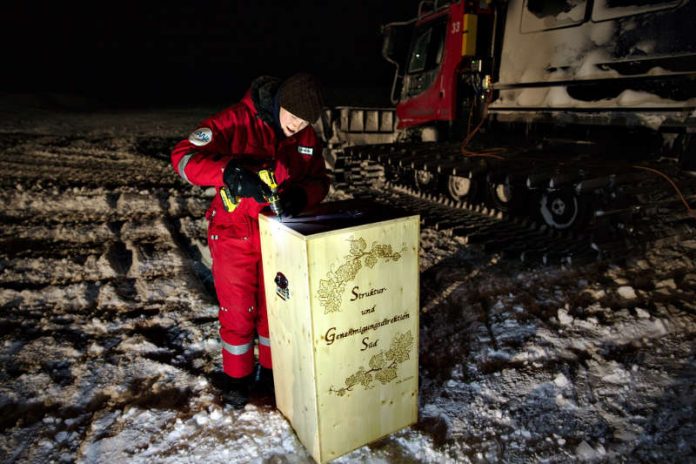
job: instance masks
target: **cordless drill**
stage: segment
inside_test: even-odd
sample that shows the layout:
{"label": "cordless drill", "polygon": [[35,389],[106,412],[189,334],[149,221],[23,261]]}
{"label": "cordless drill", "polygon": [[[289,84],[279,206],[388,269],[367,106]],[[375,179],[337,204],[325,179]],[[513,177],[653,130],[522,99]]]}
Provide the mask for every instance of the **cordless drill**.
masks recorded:
{"label": "cordless drill", "polygon": [[259,172],[259,176],[269,187],[271,191],[270,195],[266,197],[266,201],[270,204],[270,207],[274,214],[280,218],[282,213],[282,208],[280,202],[280,198],[277,190],[278,187],[273,171],[269,169],[264,169]]}
{"label": "cordless drill", "polygon": [[[269,203],[272,211],[280,218],[282,211],[280,200],[277,190],[278,186],[273,171],[270,169],[263,169],[258,172],[259,178],[266,184],[268,185],[271,191],[271,195],[265,196],[265,200]],[[222,187],[220,193],[224,207],[227,212],[232,212],[239,204],[241,197],[233,196],[227,187]]]}

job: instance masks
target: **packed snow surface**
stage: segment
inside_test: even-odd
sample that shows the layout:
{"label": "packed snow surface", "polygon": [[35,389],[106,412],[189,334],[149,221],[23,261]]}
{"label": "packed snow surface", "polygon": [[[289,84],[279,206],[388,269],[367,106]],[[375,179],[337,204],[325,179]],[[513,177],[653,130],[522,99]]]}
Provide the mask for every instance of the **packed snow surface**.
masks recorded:
{"label": "packed snow surface", "polygon": [[[220,345],[217,338],[217,308],[210,280],[204,217],[210,193],[178,180],[167,160],[170,147],[218,108],[114,113],[33,109],[24,112],[4,106],[0,142],[3,165],[0,196],[3,205],[0,256],[0,427],[0,461],[8,463],[84,462],[173,463],[310,463],[311,458],[269,398],[257,397],[240,412],[223,405],[219,398]],[[418,423],[339,458],[335,462],[433,463],[464,462],[687,462],[696,459],[695,424],[696,238],[663,243],[615,261],[565,267],[531,267],[503,260],[426,227],[421,236],[421,381]]]}

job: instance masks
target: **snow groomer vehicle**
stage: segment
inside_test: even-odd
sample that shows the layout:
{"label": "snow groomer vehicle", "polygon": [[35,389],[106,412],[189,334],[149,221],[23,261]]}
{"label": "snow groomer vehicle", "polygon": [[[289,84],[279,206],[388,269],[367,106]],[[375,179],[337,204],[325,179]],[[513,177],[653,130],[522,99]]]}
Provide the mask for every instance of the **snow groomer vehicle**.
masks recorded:
{"label": "snow groomer vehicle", "polygon": [[399,188],[428,201],[526,223],[564,234],[579,233],[595,239],[614,240],[617,232],[631,230],[636,222],[654,216],[671,231],[694,222],[694,176],[696,161],[696,0],[494,0],[490,1],[422,1],[413,20],[383,25],[383,55],[396,69],[390,96],[394,107],[378,108],[339,107],[327,111],[323,129],[328,143],[327,159],[333,169],[336,187],[355,192],[369,188]]}

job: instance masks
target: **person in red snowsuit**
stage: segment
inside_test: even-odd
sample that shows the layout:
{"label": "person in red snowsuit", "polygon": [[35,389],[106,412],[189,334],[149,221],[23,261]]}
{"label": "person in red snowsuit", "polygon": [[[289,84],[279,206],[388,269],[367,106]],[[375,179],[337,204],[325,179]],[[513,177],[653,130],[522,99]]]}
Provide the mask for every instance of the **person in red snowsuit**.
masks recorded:
{"label": "person in red snowsuit", "polygon": [[[208,222],[208,243],[212,258],[212,274],[218,299],[223,371],[226,375],[222,399],[236,407],[246,404],[255,377],[272,381],[271,341],[269,334],[263,278],[258,220],[259,212],[269,205],[266,200],[270,190],[258,175],[259,167],[272,168],[277,181],[281,207],[284,215],[294,215],[322,201],[329,189],[321,143],[311,126],[319,117],[323,104],[321,88],[316,78],[302,72],[285,80],[264,76],[256,79],[240,102],[202,121],[189,137],[176,145],[171,154],[172,167],[185,180],[194,185],[216,187],[216,193],[206,214]],[[232,194],[242,200],[232,212],[225,211],[220,192],[226,186]],[[259,369],[255,376],[254,337],[258,335],[258,355]]]}

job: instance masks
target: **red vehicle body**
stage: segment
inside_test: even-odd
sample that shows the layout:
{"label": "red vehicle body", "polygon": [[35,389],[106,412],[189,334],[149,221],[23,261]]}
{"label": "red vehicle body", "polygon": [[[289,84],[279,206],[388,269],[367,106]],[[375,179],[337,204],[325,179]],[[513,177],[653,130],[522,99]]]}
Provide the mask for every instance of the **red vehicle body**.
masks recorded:
{"label": "red vehicle body", "polygon": [[[462,115],[459,113],[460,85],[459,79],[462,74],[470,71],[472,61],[476,59],[477,31],[478,15],[491,15],[490,8],[472,7],[468,2],[451,3],[448,8],[420,16],[415,22],[411,58],[406,65],[406,73],[403,79],[402,90],[396,109],[400,129],[426,124],[435,121],[453,122]],[[418,53],[420,47],[422,52]]]}

